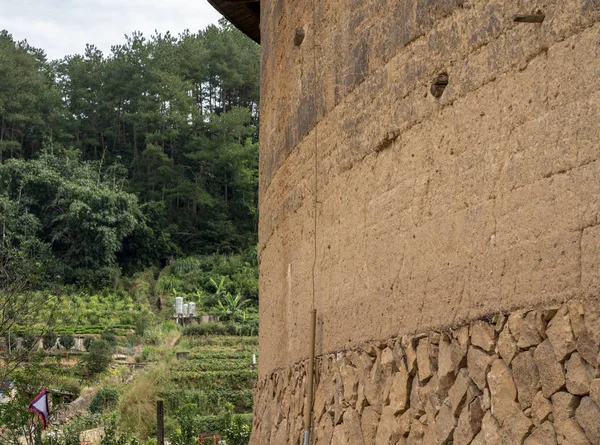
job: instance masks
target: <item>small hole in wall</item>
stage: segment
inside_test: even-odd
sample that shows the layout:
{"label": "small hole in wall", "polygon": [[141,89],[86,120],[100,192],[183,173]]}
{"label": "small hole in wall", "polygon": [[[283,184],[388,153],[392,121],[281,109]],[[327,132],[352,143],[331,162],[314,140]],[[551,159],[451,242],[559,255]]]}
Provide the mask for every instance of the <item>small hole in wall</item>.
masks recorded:
{"label": "small hole in wall", "polygon": [[300,27],[296,29],[294,37],[294,44],[295,46],[299,46],[303,43],[306,33],[304,29]]}
{"label": "small hole in wall", "polygon": [[434,79],[431,85],[430,91],[432,95],[436,98],[440,98],[441,97],[449,82],[449,77],[447,73],[441,73]]}

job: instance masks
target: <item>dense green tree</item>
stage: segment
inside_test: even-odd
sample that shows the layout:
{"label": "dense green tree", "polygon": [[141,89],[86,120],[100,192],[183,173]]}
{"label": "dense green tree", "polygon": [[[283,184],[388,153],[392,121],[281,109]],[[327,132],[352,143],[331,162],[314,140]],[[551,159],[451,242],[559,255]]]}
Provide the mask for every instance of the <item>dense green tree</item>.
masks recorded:
{"label": "dense green tree", "polygon": [[99,413],[108,412],[115,409],[118,403],[120,395],[117,389],[111,386],[106,385],[100,388],[96,394],[92,399],[89,406],[89,411],[92,413]]}
{"label": "dense green tree", "polygon": [[52,332],[49,332],[44,335],[42,340],[44,349],[48,350],[55,346],[56,342],[58,338],[57,335]]}
{"label": "dense green tree", "polygon": [[113,348],[108,341],[101,339],[95,339],[89,347],[88,354],[84,360],[86,367],[91,374],[96,374],[105,371],[112,362],[112,358]]}
{"label": "dense green tree", "polygon": [[38,233],[37,243],[40,247],[51,246],[54,256],[60,259],[74,279],[83,271],[101,272],[115,266],[117,252],[121,250],[123,240],[144,220],[135,196],[123,190],[123,179],[116,169],[108,169],[104,173],[96,163],[82,163],[68,154],[59,156],[46,154],[28,161],[21,159],[12,159],[0,165],[0,184],[6,195],[5,201],[14,207],[18,218],[30,223],[29,234]]}
{"label": "dense green tree", "polygon": [[57,117],[60,112],[60,91],[54,80],[51,65],[47,63],[44,51],[31,47],[26,41],[20,42],[15,42],[7,31],[0,31],[0,163],[6,157],[33,156],[40,147],[45,137],[50,136],[54,127],[59,124]]}
{"label": "dense green tree", "polygon": [[64,334],[62,335],[61,335],[59,340],[61,346],[68,350],[73,348],[75,345],[75,340],[72,334]]}
{"label": "dense green tree", "polygon": [[259,47],[225,21],[195,33],[143,35],[136,31],[106,54],[89,44],[84,53],[48,63],[43,52],[23,42],[15,42],[5,30],[0,35],[0,205],[10,214],[11,240],[19,253],[27,246],[41,257],[58,259],[52,273],[63,281],[108,285],[122,272],[129,273],[149,265],[164,266],[170,257],[180,254],[201,254],[242,252],[256,245],[258,162],[257,131],[259,87]]}

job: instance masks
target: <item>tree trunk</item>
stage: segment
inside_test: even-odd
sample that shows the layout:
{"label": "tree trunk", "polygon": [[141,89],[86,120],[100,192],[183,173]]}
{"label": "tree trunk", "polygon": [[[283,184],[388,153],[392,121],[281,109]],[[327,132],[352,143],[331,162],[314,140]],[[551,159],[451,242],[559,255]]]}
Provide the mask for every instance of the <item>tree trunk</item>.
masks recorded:
{"label": "tree trunk", "polygon": [[[25,131],[23,131],[21,135],[21,142],[20,140],[21,148],[21,153],[20,151],[21,156],[20,156],[22,159],[24,152],[24,135]],[[12,149],[11,151],[11,158],[12,156]]]}
{"label": "tree trunk", "polygon": [[[1,127],[0,134],[0,142],[2,142],[4,138],[5,126],[5,112],[3,108],[2,113]],[[1,143],[0,145],[0,163],[2,163],[3,159],[3,148]]]}
{"label": "tree trunk", "polygon": [[105,142],[103,132],[101,132],[101,142],[102,152],[104,153],[106,149],[105,146]]}
{"label": "tree trunk", "polygon": [[195,217],[197,214],[197,203],[198,191],[199,185],[198,176],[195,176],[195,190],[193,202],[193,216]]}
{"label": "tree trunk", "polygon": [[133,155],[134,159],[136,159],[138,155],[137,144],[137,137],[136,126],[134,122],[133,127]]}

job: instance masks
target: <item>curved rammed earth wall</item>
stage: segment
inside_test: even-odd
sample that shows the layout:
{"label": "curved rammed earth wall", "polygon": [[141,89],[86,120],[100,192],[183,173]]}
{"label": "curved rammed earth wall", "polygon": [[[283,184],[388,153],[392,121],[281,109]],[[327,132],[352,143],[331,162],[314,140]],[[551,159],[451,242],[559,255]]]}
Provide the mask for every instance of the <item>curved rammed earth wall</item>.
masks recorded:
{"label": "curved rammed earth wall", "polygon": [[[276,403],[283,390],[267,389],[268,382],[301,366],[308,356],[309,311],[313,304],[313,269],[315,286],[314,305],[318,312],[317,355],[323,357],[366,347],[369,342],[466,325],[491,314],[546,307],[577,298],[585,308],[597,308],[600,294],[600,91],[600,0],[492,1],[477,0],[323,0],[307,1],[261,0],[262,70],[259,256],[260,260],[260,361],[253,443],[265,443],[265,421],[277,431],[276,422],[264,409],[267,403]],[[449,85],[438,100],[429,91],[432,80],[443,71],[449,74]],[[543,24],[514,24],[512,16],[541,10],[546,16]],[[307,32],[302,46],[294,47],[294,32],[300,26]],[[296,414],[281,414],[289,424]]]}

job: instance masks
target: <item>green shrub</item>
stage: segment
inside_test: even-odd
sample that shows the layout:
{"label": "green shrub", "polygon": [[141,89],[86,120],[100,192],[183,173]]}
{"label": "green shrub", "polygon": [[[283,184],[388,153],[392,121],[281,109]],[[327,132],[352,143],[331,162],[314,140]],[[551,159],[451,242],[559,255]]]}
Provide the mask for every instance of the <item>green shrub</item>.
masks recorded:
{"label": "green shrub", "polygon": [[48,332],[43,336],[42,340],[43,344],[43,348],[47,350],[51,349],[56,343],[58,336],[52,332]]}
{"label": "green shrub", "polygon": [[248,445],[250,439],[251,429],[251,419],[248,419],[242,416],[232,416],[228,426],[226,426],[223,431],[224,438],[228,445]]}
{"label": "green shrub", "polygon": [[157,346],[160,345],[164,336],[162,330],[160,326],[154,326],[146,329],[143,335],[143,340],[145,344]]}
{"label": "green shrub", "polygon": [[[242,255],[224,255],[220,254],[182,258],[176,259],[163,275],[156,289],[163,293],[169,293],[174,289],[187,294],[192,294],[198,291],[202,295],[213,295],[220,290],[235,294],[240,294],[254,302],[258,303],[258,270],[256,248],[252,251]],[[225,277],[222,289],[218,289],[216,285],[220,284],[220,277]],[[216,305],[216,300],[211,301]],[[209,298],[208,304],[212,303]]]}
{"label": "green shrub", "polygon": [[84,360],[88,371],[92,374],[96,374],[106,370],[112,362],[113,347],[105,340],[99,339],[92,342],[88,351],[88,355]]}
{"label": "green shrub", "polygon": [[227,329],[225,325],[221,323],[216,323],[208,322],[206,323],[201,323],[197,325],[188,326],[184,328],[183,333],[184,336],[195,336],[218,335],[227,335]]}
{"label": "green shrub", "polygon": [[142,349],[141,360],[145,362],[154,360],[156,357],[156,348],[152,346],[146,346]]}
{"label": "green shrub", "polygon": [[115,346],[117,343],[117,339],[115,333],[111,330],[104,330],[101,335],[100,339],[107,341],[111,346]]}
{"label": "green shrub", "polygon": [[220,388],[225,388],[233,390],[248,389],[253,388],[257,378],[257,374],[256,370],[239,370],[237,371],[202,371],[204,372],[175,371],[170,373],[170,379],[178,384],[187,385],[192,388],[203,388],[216,386]]}
{"label": "green shrub", "polygon": [[117,407],[119,399],[119,393],[117,389],[111,386],[105,386],[100,388],[90,403],[89,410],[92,414],[113,411]]}
{"label": "green shrub", "polygon": [[32,334],[27,334],[23,336],[21,346],[27,350],[32,350],[35,345],[38,338]]}
{"label": "green shrub", "polygon": [[223,431],[226,427],[223,416],[202,416],[198,417],[197,421],[199,433],[206,433],[204,434],[219,432]]}
{"label": "green shrub", "polygon": [[167,333],[175,331],[179,331],[181,330],[181,326],[175,322],[170,320],[162,323],[162,330]]}
{"label": "green shrub", "polygon": [[137,439],[133,437],[128,434],[118,432],[117,423],[117,415],[112,415],[107,418],[104,424],[104,433],[101,439],[100,445],[139,445],[140,443]]}
{"label": "green shrub", "polygon": [[75,345],[75,340],[72,334],[65,334],[60,336],[60,343],[64,348],[68,350],[73,348]]}
{"label": "green shrub", "polygon": [[222,412],[227,404],[234,407],[235,413],[242,413],[251,412],[253,407],[253,389],[244,389],[236,390],[228,388],[215,386],[203,389],[197,389],[181,388],[179,384],[177,389],[172,389],[162,392],[161,396],[165,401],[165,410],[171,412],[175,412],[179,407],[187,404],[191,404],[195,406],[195,412],[199,415],[213,415]]}
{"label": "green shrub", "polygon": [[91,344],[96,340],[92,337],[88,337],[84,338],[83,344],[86,351],[89,351]]}
{"label": "green shrub", "polygon": [[60,390],[68,393],[76,397],[78,397],[81,391],[81,385],[80,381],[77,377],[67,376],[60,376],[56,382],[56,384]]}
{"label": "green shrub", "polygon": [[135,335],[142,336],[147,328],[151,326],[154,320],[154,316],[151,312],[147,310],[143,310],[136,316],[135,323]]}
{"label": "green shrub", "polygon": [[170,275],[166,275],[161,277],[158,281],[156,285],[156,292],[163,295],[169,294],[175,290],[180,289],[184,286],[184,281],[175,277]]}

